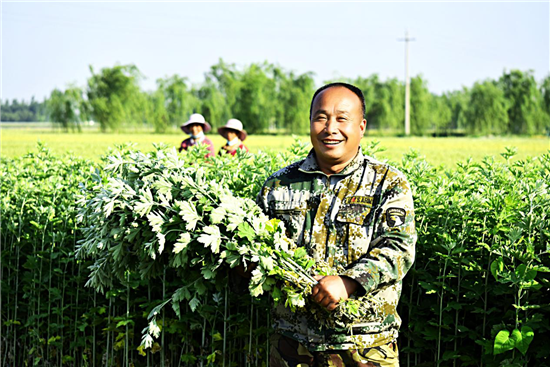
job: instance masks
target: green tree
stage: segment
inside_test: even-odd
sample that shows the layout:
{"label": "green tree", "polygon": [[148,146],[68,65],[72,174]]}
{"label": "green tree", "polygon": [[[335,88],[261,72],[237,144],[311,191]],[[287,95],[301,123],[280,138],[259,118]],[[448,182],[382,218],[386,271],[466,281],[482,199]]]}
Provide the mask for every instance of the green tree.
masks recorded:
{"label": "green tree", "polygon": [[89,110],[88,105],[84,99],[82,89],[75,86],[72,86],[63,91],[56,89],[52,90],[50,97],[47,101],[47,111],[52,122],[60,124],[63,129],[81,131],[81,122],[87,119]]}
{"label": "green tree", "polygon": [[210,124],[214,127],[219,127],[225,125],[225,123],[230,117],[231,113],[224,94],[218,89],[214,81],[209,79],[195,92],[197,99],[201,102],[196,112],[201,113]]}
{"label": "green tree", "polygon": [[532,70],[525,72],[518,70],[513,70],[503,74],[499,80],[498,85],[503,90],[505,98],[509,101],[508,107],[509,125],[508,132],[515,134],[529,134],[542,133],[548,125],[548,118],[542,108],[543,105],[541,93],[534,78]]}
{"label": "green tree", "polygon": [[544,110],[549,114],[550,114],[550,75],[549,75],[545,78],[544,78],[541,84],[540,92],[542,96],[543,106]]}
{"label": "green tree", "polygon": [[[223,114],[219,120],[211,121],[217,127],[224,125],[229,118],[236,117],[235,114],[235,106],[241,87],[242,74],[237,70],[235,64],[229,64],[220,59],[218,63],[212,66],[209,71],[205,75],[205,83],[208,88],[216,88],[221,94],[223,96],[224,102]],[[208,95],[214,96],[211,90]]]}
{"label": "green tree", "polygon": [[487,80],[481,83],[476,82],[470,92],[470,100],[467,108],[465,112],[467,131],[471,134],[502,134],[507,132],[508,126],[508,104],[503,92],[492,80]]}
{"label": "green tree", "polygon": [[116,131],[121,129],[123,123],[140,123],[144,122],[144,103],[146,98],[140,91],[138,84],[141,75],[137,67],[133,65],[117,65],[111,68],[103,68],[97,75],[91,65],[90,68],[92,75],[88,80],[87,96],[90,104],[92,116],[99,122],[102,131],[112,130]]}
{"label": "green tree", "polygon": [[40,103],[35,100],[33,95],[29,104],[22,99],[20,103],[17,99],[13,99],[11,103],[8,99],[1,102],[1,117],[2,121],[21,122],[27,122],[46,121],[46,113],[45,102]]}
{"label": "green tree", "polygon": [[268,64],[264,63],[262,64],[251,64],[242,74],[238,96],[235,104],[232,110],[236,118],[240,119],[250,133],[255,133],[265,131],[274,123],[277,110],[276,103],[277,94],[275,81],[273,77],[273,67]]}
{"label": "green tree", "polygon": [[365,100],[365,117],[367,120],[367,129],[372,130],[377,130],[389,132],[402,132],[404,128],[404,87],[401,82],[394,78],[382,82],[377,74],[373,74],[366,78],[359,76],[354,79],[343,79],[335,80],[349,83],[358,87],[363,93]]}
{"label": "green tree", "polygon": [[291,71],[287,74],[279,70],[276,76],[279,78],[279,92],[276,101],[278,105],[274,108],[279,112],[277,121],[273,123],[274,127],[284,127],[287,132],[294,134],[307,134],[309,131],[309,109],[312,96],[315,90],[313,75],[311,72],[298,75]]}
{"label": "green tree", "polygon": [[464,130],[466,126],[465,110],[467,109],[469,101],[469,90],[465,87],[461,90],[449,92],[445,92],[442,97],[444,98],[445,102],[451,110],[450,122],[448,127],[449,131],[457,131]]}
{"label": "green tree", "polygon": [[188,86],[187,78],[174,75],[166,78],[161,78],[157,80],[158,89],[164,96],[164,102],[169,124],[174,126],[178,126],[185,122],[190,115],[199,109],[201,102]]}
{"label": "green tree", "polygon": [[377,114],[376,118],[377,122],[376,123],[381,130],[385,130],[401,132],[404,131],[404,89],[401,83],[397,79],[393,78],[383,82],[377,82],[375,85],[375,96],[376,98],[373,107]]}
{"label": "green tree", "polygon": [[449,105],[445,96],[432,95],[432,111],[431,115],[432,119],[432,125],[435,135],[448,135],[451,129],[452,123],[452,111]]}
{"label": "green tree", "polygon": [[545,113],[545,121],[546,119],[545,128],[545,133],[550,136],[550,74],[542,81],[540,89],[542,108]]}
{"label": "green tree", "polygon": [[169,113],[167,111],[166,105],[165,96],[159,88],[154,92],[149,94],[147,100],[146,118],[148,122],[152,124],[156,133],[162,133],[166,132],[170,125]]}
{"label": "green tree", "polygon": [[378,81],[378,74],[373,74],[367,78],[359,76],[354,79],[345,79],[335,80],[349,83],[361,89],[365,99],[365,117],[367,120],[367,129],[373,129],[378,128],[378,117],[377,119],[378,112],[378,108],[379,107],[375,106],[376,102],[376,97],[375,86]]}
{"label": "green tree", "polygon": [[410,93],[410,113],[411,133],[415,135],[425,135],[430,125],[432,110],[432,96],[427,87],[427,83],[419,74],[418,76],[411,78]]}

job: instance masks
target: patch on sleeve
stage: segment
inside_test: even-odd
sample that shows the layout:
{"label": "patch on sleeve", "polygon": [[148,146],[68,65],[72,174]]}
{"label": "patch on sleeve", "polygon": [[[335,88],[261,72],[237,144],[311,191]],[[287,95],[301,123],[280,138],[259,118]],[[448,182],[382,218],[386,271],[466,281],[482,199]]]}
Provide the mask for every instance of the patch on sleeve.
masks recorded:
{"label": "patch on sleeve", "polygon": [[405,221],[406,212],[404,209],[400,208],[388,208],[386,212],[386,215],[387,223],[389,227],[397,227],[403,225]]}

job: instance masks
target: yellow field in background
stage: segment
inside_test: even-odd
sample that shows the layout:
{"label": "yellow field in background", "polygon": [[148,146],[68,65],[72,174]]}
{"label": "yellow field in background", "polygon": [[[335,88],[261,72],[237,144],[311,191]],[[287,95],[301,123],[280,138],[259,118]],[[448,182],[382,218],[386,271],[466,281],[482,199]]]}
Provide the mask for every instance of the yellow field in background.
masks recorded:
{"label": "yellow field in background", "polygon": [[[449,138],[413,137],[409,138],[387,137],[372,137],[366,136],[363,140],[363,144],[367,144],[371,140],[380,141],[379,146],[387,149],[383,152],[378,154],[377,158],[395,161],[400,160],[403,154],[414,148],[431,163],[437,165],[453,166],[457,162],[463,161],[470,157],[477,161],[488,155],[499,157],[506,147],[516,147],[518,152],[516,159],[523,159],[530,157],[537,156],[550,151],[550,139],[546,137],[527,138],[519,137]],[[81,157],[99,161],[102,156],[107,153],[109,147],[128,142],[135,143],[137,148],[144,151],[149,151],[153,149],[153,143],[164,143],[168,145],[177,147],[186,136],[182,134],[125,133],[117,134],[105,134],[98,132],[72,133],[56,132],[32,129],[25,130],[17,129],[2,129],[0,138],[1,148],[0,153],[2,157],[13,157],[20,156],[35,148],[38,141],[46,144],[55,154],[71,153]],[[281,151],[289,147],[295,139],[291,135],[279,136],[257,135],[250,135],[245,142],[252,153],[262,150]],[[216,134],[209,134],[217,150],[225,143],[222,137]],[[300,140],[309,142],[309,136],[299,136]]]}

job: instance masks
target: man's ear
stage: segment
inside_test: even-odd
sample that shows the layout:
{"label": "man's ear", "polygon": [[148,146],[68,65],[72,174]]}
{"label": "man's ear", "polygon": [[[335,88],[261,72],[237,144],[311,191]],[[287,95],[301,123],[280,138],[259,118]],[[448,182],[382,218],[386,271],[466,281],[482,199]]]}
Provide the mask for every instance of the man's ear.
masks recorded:
{"label": "man's ear", "polygon": [[361,132],[361,137],[363,137],[366,129],[367,124],[367,120],[365,119],[363,119],[360,124]]}

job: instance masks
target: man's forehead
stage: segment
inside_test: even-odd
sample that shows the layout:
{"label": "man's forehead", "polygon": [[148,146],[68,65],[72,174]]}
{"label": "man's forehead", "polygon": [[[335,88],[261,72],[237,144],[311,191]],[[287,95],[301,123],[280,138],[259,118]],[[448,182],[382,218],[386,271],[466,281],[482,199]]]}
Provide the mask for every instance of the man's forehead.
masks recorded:
{"label": "man's forehead", "polygon": [[316,110],[321,106],[318,106],[321,101],[325,100],[327,97],[336,98],[336,102],[344,104],[350,104],[354,107],[358,107],[361,108],[361,101],[359,97],[353,92],[347,88],[340,86],[334,86],[330,87],[318,94],[313,102],[313,106],[318,107],[313,109]]}

